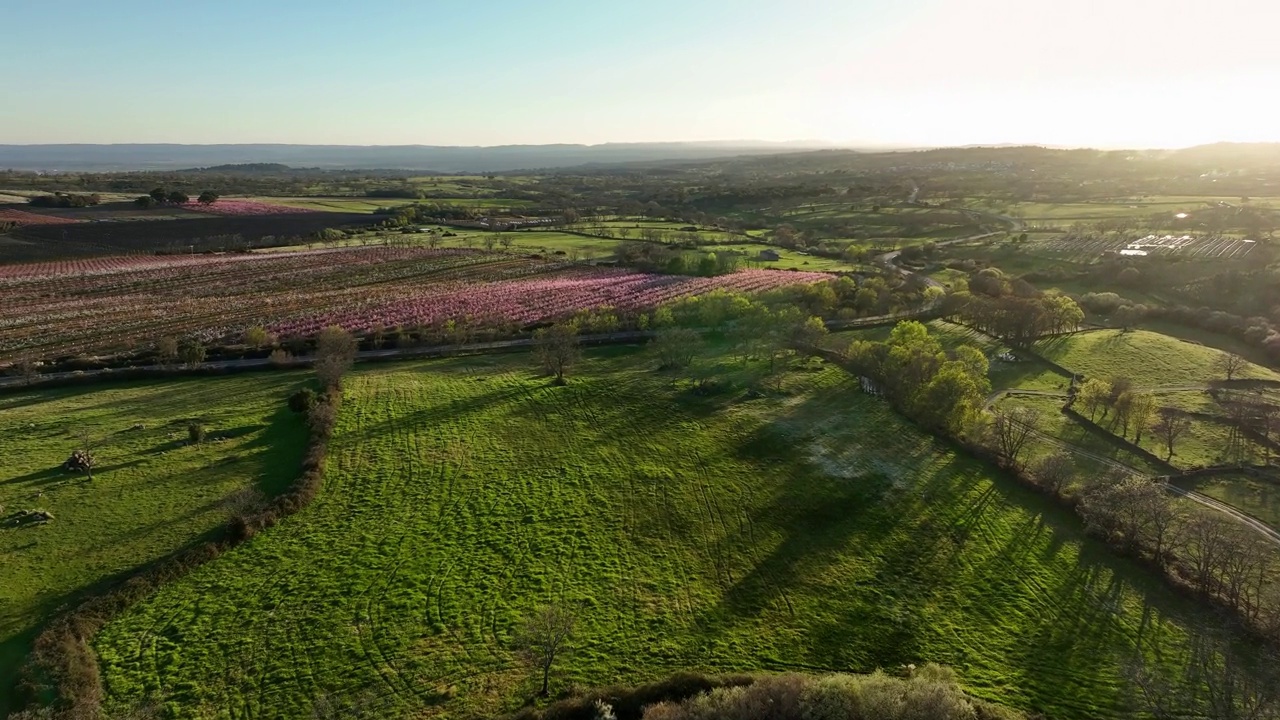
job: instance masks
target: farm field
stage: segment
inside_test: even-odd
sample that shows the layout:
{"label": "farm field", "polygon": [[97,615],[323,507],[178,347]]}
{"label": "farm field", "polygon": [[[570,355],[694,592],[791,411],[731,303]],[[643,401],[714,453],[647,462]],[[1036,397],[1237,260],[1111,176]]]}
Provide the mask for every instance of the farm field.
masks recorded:
{"label": "farm field", "polygon": [[[1109,378],[1120,376],[1131,378],[1140,389],[1204,384],[1223,378],[1213,370],[1213,363],[1222,351],[1148,331],[1097,330],[1041,341],[1035,346],[1039,353],[1070,370],[1088,377]],[[1236,377],[1280,380],[1279,372],[1250,363]]]}
{"label": "farm field", "polygon": [[[220,216],[177,208],[161,208],[149,219],[128,218],[117,222],[80,222],[64,224],[26,226],[11,234],[12,239],[26,243],[25,252],[0,255],[0,265],[72,258],[129,254],[184,253],[252,247],[256,245],[283,245],[292,242],[306,242],[308,237],[328,228],[367,226],[371,219],[366,215],[298,211],[287,214]],[[171,216],[165,213],[180,213],[182,217]]]}
{"label": "farm field", "polygon": [[[1156,580],[1082,536],[1073,515],[916,430],[832,365],[785,375],[782,395],[697,397],[653,370],[653,359],[632,349],[591,352],[566,387],[554,387],[528,370],[527,356],[455,359],[360,370],[349,378],[322,493],[311,506],[123,614],[97,637],[110,710],[150,697],[162,699],[182,718],[213,707],[230,716],[309,717],[318,701],[341,707],[354,703],[385,716],[417,711],[455,716],[515,709],[537,688],[512,651],[513,628],[534,608],[554,600],[572,604],[579,616],[578,648],[561,665],[553,687],[650,680],[680,669],[867,670],[929,660],[951,665],[974,694],[1062,718],[1115,717],[1129,707],[1122,669],[1135,651],[1174,667],[1199,629],[1197,606],[1169,594]],[[723,368],[746,383],[761,367],[722,357]]]}
{"label": "farm field", "polygon": [[22,309],[0,323],[0,362],[23,354],[46,358],[75,354],[97,354],[148,347],[162,336],[196,336],[207,342],[237,342],[245,329],[259,325],[283,338],[306,336],[327,325],[338,324],[352,331],[438,326],[450,320],[517,327],[606,305],[623,312],[643,312],[667,301],[720,288],[751,292],[828,279],[828,275],[747,270],[712,278],[639,274],[619,269],[577,266],[562,260],[534,259],[514,254],[447,248],[377,246],[276,253],[118,257],[0,267],[0,306]]}
{"label": "farm field", "polygon": [[[40,622],[100,584],[186,546],[227,520],[233,509],[252,499],[251,493],[274,493],[295,478],[306,438],[304,424],[285,407],[285,397],[305,381],[299,372],[263,375],[137,383],[0,395],[0,517],[0,715],[4,714],[17,669]],[[79,445],[81,431],[90,433],[98,466],[90,483],[85,476],[61,471],[60,466]],[[48,525],[16,527],[10,523],[19,510],[46,510],[55,517]],[[205,425],[209,438],[203,445],[186,446],[188,420],[198,420]]]}
{"label": "farm field", "polygon": [[1232,236],[1212,236],[1188,233],[1158,233],[1128,240],[1107,236],[1100,236],[1093,238],[1080,238],[1063,235],[1044,238],[1037,235],[1026,249],[1031,252],[1040,252],[1068,256],[1082,263],[1099,258],[1106,253],[1115,253],[1139,256],[1152,255],[1175,255],[1207,260],[1231,260],[1243,258],[1258,246],[1254,241]]}
{"label": "farm field", "polygon": [[504,208],[517,209],[533,205],[530,201],[525,200],[501,198],[473,197],[454,198],[450,197],[428,197],[420,199],[335,196],[300,196],[296,197],[254,196],[247,199],[258,202],[276,204],[308,211],[354,213],[372,213],[381,207],[398,207],[419,202],[427,203],[435,202],[474,208],[491,208],[496,211]]}

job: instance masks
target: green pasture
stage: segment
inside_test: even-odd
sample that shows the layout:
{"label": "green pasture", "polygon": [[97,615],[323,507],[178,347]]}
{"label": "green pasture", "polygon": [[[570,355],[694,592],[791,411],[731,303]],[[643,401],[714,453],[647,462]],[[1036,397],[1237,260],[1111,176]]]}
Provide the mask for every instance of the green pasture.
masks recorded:
{"label": "green pasture", "polygon": [[160,699],[178,717],[312,717],[317,708],[362,707],[378,716],[487,714],[516,709],[537,689],[513,648],[514,630],[534,608],[553,602],[573,608],[578,620],[575,648],[557,667],[553,693],[569,686],[652,680],[678,670],[867,670],[932,660],[956,667],[966,688],[981,696],[1066,719],[1126,716],[1132,705],[1123,670],[1135,652],[1175,668],[1204,620],[1196,605],[1168,592],[1158,580],[1083,536],[1073,514],[915,429],[835,366],[810,365],[759,385],[764,364],[721,355],[708,360],[741,385],[708,398],[656,370],[645,352],[622,348],[590,353],[563,388],[530,371],[527,355],[451,359],[361,369],[349,378],[321,496],[306,509],[136,606],[105,628],[96,642],[113,712],[147,698]]}
{"label": "green pasture", "polygon": [[1275,479],[1261,479],[1242,474],[1209,477],[1177,479],[1173,482],[1181,487],[1209,496],[1232,506],[1280,530],[1280,482]]}
{"label": "green pasture", "polygon": [[[1205,384],[1224,377],[1213,369],[1213,362],[1222,354],[1219,350],[1149,331],[1095,330],[1050,339],[1038,342],[1035,349],[1049,359],[1079,374],[1106,379],[1118,376],[1131,378],[1140,388],[1150,388]],[[1280,379],[1280,373],[1249,362],[1238,378]]]}
{"label": "green pasture", "polygon": [[[28,646],[43,622],[84,595],[133,570],[189,544],[218,527],[257,493],[271,494],[296,477],[306,436],[302,422],[285,408],[285,397],[303,381],[298,372],[20,392],[0,396],[0,571],[0,715]],[[82,433],[90,440],[97,465],[92,479],[60,470],[61,464],[80,446]],[[46,525],[16,527],[6,520],[19,510],[46,510],[55,518]],[[187,445],[187,424],[195,419],[204,424],[209,438],[201,445]]]}

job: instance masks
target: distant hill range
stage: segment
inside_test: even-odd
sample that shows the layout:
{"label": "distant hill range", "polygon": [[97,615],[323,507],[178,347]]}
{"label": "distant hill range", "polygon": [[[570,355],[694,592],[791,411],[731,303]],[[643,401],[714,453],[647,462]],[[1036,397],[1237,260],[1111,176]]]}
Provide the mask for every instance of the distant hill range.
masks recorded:
{"label": "distant hill range", "polygon": [[665,160],[701,160],[744,155],[787,153],[830,147],[821,143],[801,142],[774,143],[746,141],[703,142],[519,145],[482,147],[442,146],[363,146],[256,144],[193,145],[171,144],[86,144],[0,145],[0,169],[43,171],[94,171],[173,170],[249,164],[335,169],[399,169],[441,173],[474,173]]}

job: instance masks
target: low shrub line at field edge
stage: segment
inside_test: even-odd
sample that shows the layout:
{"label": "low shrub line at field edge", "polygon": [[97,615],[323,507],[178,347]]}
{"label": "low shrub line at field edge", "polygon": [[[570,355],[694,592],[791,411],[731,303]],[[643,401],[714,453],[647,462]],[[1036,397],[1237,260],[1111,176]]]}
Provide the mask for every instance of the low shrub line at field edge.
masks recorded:
{"label": "low shrub line at field edge", "polygon": [[51,622],[36,638],[20,680],[20,701],[31,707],[50,707],[56,718],[74,719],[99,717],[104,696],[97,658],[92,646],[95,634],[111,620],[167,583],[176,580],[251,538],[258,532],[306,506],[317,494],[321,487],[328,444],[341,402],[341,389],[330,389],[308,413],[310,436],[298,476],[287,490],[253,513],[232,518],[224,527],[210,533],[207,540],[140,569],[120,582],[90,597]]}

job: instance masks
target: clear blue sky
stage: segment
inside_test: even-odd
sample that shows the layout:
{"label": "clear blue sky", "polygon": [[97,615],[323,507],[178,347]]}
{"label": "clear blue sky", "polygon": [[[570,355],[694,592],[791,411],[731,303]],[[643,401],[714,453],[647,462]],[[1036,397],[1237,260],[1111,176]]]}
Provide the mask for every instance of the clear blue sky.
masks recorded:
{"label": "clear blue sky", "polygon": [[948,144],[1018,142],[1106,146],[1168,146],[1227,140],[1279,140],[1280,41],[1274,35],[1280,16],[1275,0],[553,0],[224,0],[217,2],[62,0],[48,3],[0,0],[0,143],[81,142],[267,142],[369,144],[485,144],[731,139],[818,140],[856,144]]}

